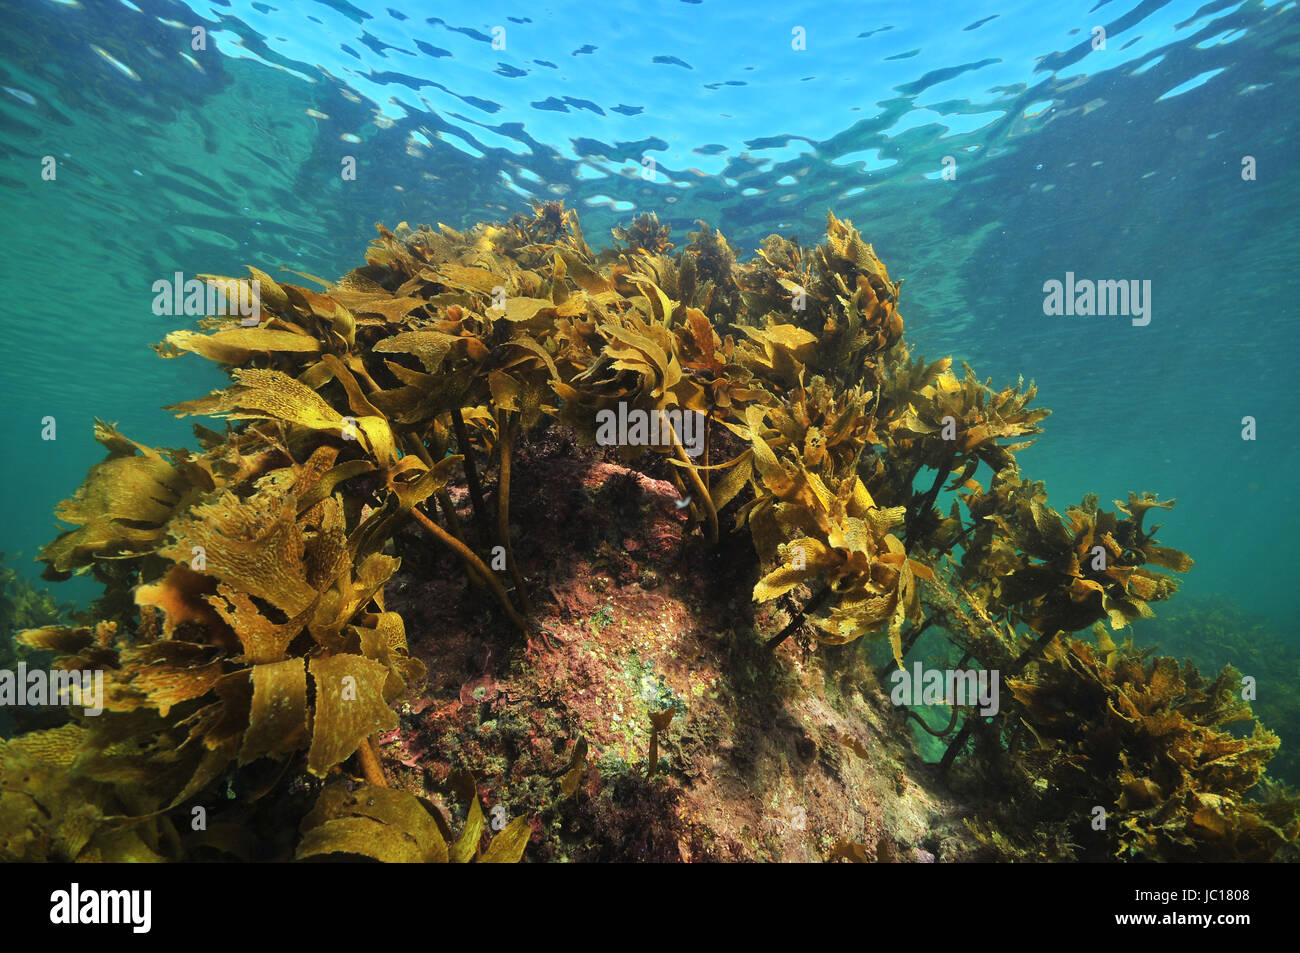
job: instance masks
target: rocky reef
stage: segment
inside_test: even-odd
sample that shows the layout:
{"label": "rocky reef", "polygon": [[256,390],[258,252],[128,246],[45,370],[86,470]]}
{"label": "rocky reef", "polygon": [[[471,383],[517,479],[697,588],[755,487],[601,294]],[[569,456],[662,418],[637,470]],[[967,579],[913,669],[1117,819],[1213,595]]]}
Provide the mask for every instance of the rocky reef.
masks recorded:
{"label": "rocky reef", "polygon": [[[95,436],[109,453],[56,515],[70,527],[40,553],[51,579],[92,572],[106,592],[81,624],[26,628],[19,643],[54,655],[59,671],[103,671],[102,715],[71,707],[66,720],[0,746],[0,856],[31,859],[348,858],[413,861],[607,860],[960,860],[980,857],[1269,859],[1294,849],[1300,805],[1283,790],[1256,799],[1278,739],[1258,725],[1243,739],[1222,726],[1253,717],[1228,668],[1214,680],[1108,639],[1172,595],[1192,559],[1158,542],[1146,516],[1174,503],[1136,492],[1106,511],[1093,496],[1059,514],[1015,463],[1047,415],[1023,383],[998,390],[947,360],[914,359],[904,341],[898,283],[850,223],[829,215],[826,240],[812,249],[774,235],[745,263],[706,225],[677,252],[669,229],[648,215],[614,231],[612,249],[593,253],[573,211],[549,202],[502,225],[380,228],[363,266],[312,291],[251,268],[248,282],[259,320],[216,315],[158,345],[163,358],[196,354],[228,369],[232,386],[168,409],[227,421],[223,432],[196,424],[197,450],[146,447],[98,421]],[[958,697],[892,702],[886,682],[926,633],[942,635],[946,667],[999,673],[1010,695],[992,710]],[[916,723],[943,746],[936,763],[923,763],[912,740]],[[921,705],[941,705],[947,727],[918,716]],[[1094,646],[1070,635],[1097,626]]]}

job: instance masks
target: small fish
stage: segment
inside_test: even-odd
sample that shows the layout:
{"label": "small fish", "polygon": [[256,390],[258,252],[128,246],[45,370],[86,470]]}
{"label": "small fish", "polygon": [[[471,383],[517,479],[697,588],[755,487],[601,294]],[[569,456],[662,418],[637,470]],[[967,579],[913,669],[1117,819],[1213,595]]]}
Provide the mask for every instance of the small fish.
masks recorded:
{"label": "small fish", "polygon": [[691,505],[691,497],[687,495],[687,497],[674,501],[675,508],[680,511],[685,509]]}

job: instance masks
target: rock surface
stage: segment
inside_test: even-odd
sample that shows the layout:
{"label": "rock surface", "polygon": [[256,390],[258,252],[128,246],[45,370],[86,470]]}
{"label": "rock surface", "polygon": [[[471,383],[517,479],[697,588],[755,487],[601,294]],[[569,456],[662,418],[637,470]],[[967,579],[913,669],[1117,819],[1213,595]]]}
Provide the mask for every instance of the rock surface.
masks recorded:
{"label": "rock surface", "polygon": [[[785,609],[755,610],[750,598],[758,569],[747,533],[728,533],[734,521],[724,512],[721,543],[712,549],[690,528],[676,489],[658,459],[642,458],[640,473],[553,430],[518,447],[511,505],[513,551],[529,587],[536,635],[526,644],[498,614],[489,598],[472,588],[459,564],[431,548],[426,535],[411,530],[397,538],[403,569],[388,588],[388,607],[404,615],[411,651],[429,666],[428,686],[405,704],[399,729],[380,737],[386,770],[398,785],[441,802],[453,814],[460,810],[445,790],[471,771],[490,818],[498,825],[523,813],[535,827],[527,858],[548,861],[823,861],[835,855],[837,843],[862,844],[871,860],[921,862],[971,859],[978,847],[961,821],[962,807],[940,788],[916,752],[908,725],[875,682],[865,644],[833,649],[790,638],[773,653],[763,643],[790,619]],[[657,737],[658,769],[648,778],[652,714],[672,708],[672,721]],[[586,741],[587,756],[570,774],[579,738]],[[467,498],[456,500],[467,528],[473,521]],[[495,499],[486,502],[494,523]]]}

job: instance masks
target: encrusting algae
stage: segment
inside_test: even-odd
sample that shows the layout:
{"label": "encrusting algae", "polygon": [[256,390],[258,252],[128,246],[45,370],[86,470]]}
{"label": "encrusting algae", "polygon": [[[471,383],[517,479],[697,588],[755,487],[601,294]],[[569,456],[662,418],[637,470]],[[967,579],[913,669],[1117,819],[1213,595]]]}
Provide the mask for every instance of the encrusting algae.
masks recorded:
{"label": "encrusting algae", "polygon": [[[1038,765],[1017,824],[1042,825],[1102,800],[1119,816],[1119,856],[1271,856],[1297,837],[1294,802],[1244,803],[1277,742],[1265,731],[1237,741],[1216,726],[1251,713],[1230,695],[1231,672],[1205,687],[1195,674],[1102,642],[1099,653],[1068,635],[1104,620],[1119,630],[1171,595],[1192,560],[1157,543],[1144,517],[1173,503],[1134,494],[1112,514],[1090,497],[1061,517],[1015,464],[1049,412],[1031,407],[1034,386],[994,390],[971,372],[910,358],[898,309],[900,286],[849,222],[829,216],[826,242],[812,249],[772,235],[752,262],[738,263],[722,235],[704,225],[675,256],[668,228],[649,215],[614,231],[615,247],[598,255],[588,247],[573,211],[551,202],[499,226],[380,229],[363,266],[316,292],[249,269],[260,293],[260,324],[215,316],[157,346],[164,358],[194,353],[227,367],[232,386],[168,409],[227,420],[224,433],[196,424],[199,450],[147,448],[98,421],[94,433],[109,455],[56,514],[72,527],[41,551],[49,579],[90,571],[107,586],[94,624],[27,629],[18,641],[56,655],[58,668],[105,670],[104,710],[0,745],[0,856],[31,859],[184,859],[200,846],[245,857],[236,831],[190,830],[189,809],[215,788],[237,792],[264,825],[286,816],[297,829],[275,856],[361,855],[389,861],[519,860],[533,830],[517,817],[486,845],[477,796],[459,838],[432,803],[388,786],[375,735],[398,726],[394,705],[418,693],[428,673],[409,653],[403,616],[385,608],[385,586],[400,568],[389,541],[412,522],[461,564],[470,584],[528,644],[546,641],[510,539],[511,471],[519,443],[545,428],[566,428],[590,446],[602,412],[699,413],[705,422],[702,453],[691,455],[671,427],[658,445],[620,447],[625,462],[657,456],[706,545],[747,529],[759,562],[754,601],[801,600],[771,646],[798,632],[837,646],[873,633],[889,639],[896,668],[928,626],[943,628],[968,661],[1002,671],[1016,699],[1000,719],[953,713],[945,770],[969,747],[998,749],[1019,775]],[[673,715],[654,721],[646,775],[656,775],[659,735]],[[562,780],[568,797],[587,759],[584,741]],[[498,472],[491,514],[481,473]],[[450,490],[462,484],[471,507],[459,512]],[[980,835],[1001,848],[1013,839],[991,828]]]}

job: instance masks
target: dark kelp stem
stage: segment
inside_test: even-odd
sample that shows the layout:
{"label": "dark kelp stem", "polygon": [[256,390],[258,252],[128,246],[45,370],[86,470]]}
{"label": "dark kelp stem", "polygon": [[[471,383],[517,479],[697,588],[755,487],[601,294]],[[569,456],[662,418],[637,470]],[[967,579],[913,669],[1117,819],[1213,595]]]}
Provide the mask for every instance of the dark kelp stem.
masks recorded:
{"label": "dark kelp stem", "polygon": [[955,729],[960,712],[960,708],[954,704],[948,726],[941,731],[934,731],[913,709],[905,709],[906,716],[914,720],[925,731],[935,737],[942,738],[950,734]]}
{"label": "dark kelp stem", "polygon": [[681,461],[685,470],[696,493],[700,498],[699,503],[707,518],[708,528],[707,537],[710,544],[716,544],[718,540],[718,517],[709,492],[705,487],[698,472],[689,459],[677,438],[671,426],[668,430],[672,440],[675,456]]}
{"label": "dark kelp stem", "polygon": [[827,601],[832,592],[832,588],[828,585],[811,598],[807,604],[799,610],[786,626],[766,643],[766,649],[773,651],[801,625],[808,614],[817,610]]}
{"label": "dark kelp stem", "polygon": [[905,541],[905,549],[910,552],[917,537],[925,530],[929,520],[929,514],[939,493],[944,481],[951,472],[956,453],[955,448],[950,454],[948,460],[945,465],[936,471],[936,475],[931,487],[919,501],[917,507],[906,522],[908,529]]}
{"label": "dark kelp stem", "polygon": [[417,508],[410,510],[419,523],[442,543],[460,556],[471,570],[480,575],[487,584],[503,609],[520,632],[527,633],[526,624],[509,600],[508,595],[495,576],[482,562],[477,555],[462,542],[454,537]]}
{"label": "dark kelp stem", "polygon": [[[434,495],[438,505],[444,515],[447,528],[456,539],[465,542],[465,530],[460,520],[453,502],[445,487],[436,491]],[[482,586],[483,582],[467,563],[466,565],[467,572],[472,582],[477,586]],[[440,460],[444,454],[446,448],[436,441],[434,448]]]}
{"label": "dark kelp stem", "polygon": [[460,408],[453,406],[451,413],[458,447],[464,458],[464,467],[476,523],[481,540],[490,539],[490,534],[487,530],[486,510],[480,481],[473,459],[473,455],[468,433]]}
{"label": "dark kelp stem", "polygon": [[[972,713],[966,720],[957,736],[948,747],[939,765],[939,773],[945,776],[975,728],[980,722],[981,716]],[[1018,675],[1029,662],[1058,634],[1058,630],[1050,630],[1043,634],[1017,658],[1010,668],[1004,675],[1004,679]]]}
{"label": "dark kelp stem", "polygon": [[[454,537],[463,541],[463,532],[453,504],[447,490],[443,488],[435,492],[434,496],[444,514],[448,529]],[[411,452],[415,453],[431,470],[434,465],[434,456],[417,435],[409,435],[406,444]],[[438,459],[442,458],[445,448],[434,434],[432,438],[434,443],[434,451]],[[471,577],[477,586],[482,583],[471,572]]]}
{"label": "dark kelp stem", "polygon": [[711,436],[712,428],[709,426],[712,419],[712,409],[704,416],[704,435],[705,439],[704,444],[704,480],[706,492],[711,492],[711,481],[710,458]]}
{"label": "dark kelp stem", "polygon": [[525,584],[516,564],[510,539],[509,520],[511,465],[514,441],[518,420],[510,420],[510,412],[499,409],[497,414],[498,436],[500,454],[497,507],[498,511],[498,538],[505,551],[507,567],[515,584],[520,603],[526,613],[530,615],[532,611]]}

